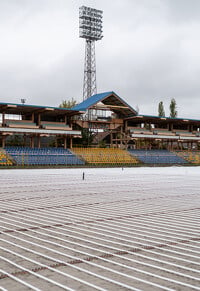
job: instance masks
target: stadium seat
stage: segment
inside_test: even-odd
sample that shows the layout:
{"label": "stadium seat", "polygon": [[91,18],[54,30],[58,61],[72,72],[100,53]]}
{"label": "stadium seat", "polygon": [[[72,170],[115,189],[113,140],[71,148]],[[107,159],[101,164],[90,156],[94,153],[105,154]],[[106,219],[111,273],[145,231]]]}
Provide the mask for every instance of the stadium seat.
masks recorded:
{"label": "stadium seat", "polygon": [[6,147],[6,150],[8,154],[12,156],[12,158],[16,161],[17,165],[81,165],[85,163],[70,151],[71,150],[60,148],[39,148],[17,147]]}
{"label": "stadium seat", "polygon": [[180,157],[186,160],[190,163],[195,164],[200,164],[200,151],[192,151],[185,150],[181,151],[176,151],[176,154]]}
{"label": "stadium seat", "polygon": [[73,152],[80,157],[90,164],[115,164],[113,165],[122,164],[137,164],[138,162],[136,158],[132,156],[126,151],[121,149],[115,148],[73,148]]}
{"label": "stadium seat", "polygon": [[176,154],[176,153],[166,150],[129,150],[129,153],[138,159],[142,162],[148,164],[183,164],[187,163],[187,161],[181,157],[177,155]]}
{"label": "stadium seat", "polygon": [[1,149],[0,150],[0,166],[9,166],[13,165],[12,159],[7,155],[5,150]]}

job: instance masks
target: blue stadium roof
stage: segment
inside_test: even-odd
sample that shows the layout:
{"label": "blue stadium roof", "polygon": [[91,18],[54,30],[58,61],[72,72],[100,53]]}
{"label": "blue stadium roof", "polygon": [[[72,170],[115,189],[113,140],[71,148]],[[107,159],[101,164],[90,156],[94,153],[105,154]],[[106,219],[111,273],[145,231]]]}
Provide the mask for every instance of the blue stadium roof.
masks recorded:
{"label": "blue stadium roof", "polygon": [[111,108],[113,112],[119,113],[125,116],[133,116],[137,114],[136,110],[135,110],[130,106],[114,92],[112,91],[108,91],[110,92],[107,92],[96,94],[90,97],[79,104],[73,107],[72,110],[86,111],[98,103],[101,102]]}
{"label": "blue stadium roof", "polygon": [[28,114],[36,112],[43,112],[43,114],[48,113],[48,115],[74,115],[80,113],[77,111],[75,111],[70,108],[64,108],[48,106],[34,105],[25,104],[19,103],[10,103],[0,102],[0,113],[3,112],[7,114]]}
{"label": "blue stadium roof", "polygon": [[200,123],[200,120],[188,118],[182,118],[178,117],[174,118],[170,117],[163,117],[151,115],[146,115],[140,114],[140,115],[129,117],[128,116],[127,120],[135,120],[139,121],[140,120],[141,122],[148,121],[159,121],[163,123],[167,123],[171,122],[178,123],[184,123],[188,122],[193,123]]}
{"label": "blue stadium roof", "polygon": [[90,97],[77,105],[72,108],[74,110],[86,111],[88,108],[95,104],[99,102],[106,97],[113,93],[111,90],[110,92],[108,92],[96,94]]}

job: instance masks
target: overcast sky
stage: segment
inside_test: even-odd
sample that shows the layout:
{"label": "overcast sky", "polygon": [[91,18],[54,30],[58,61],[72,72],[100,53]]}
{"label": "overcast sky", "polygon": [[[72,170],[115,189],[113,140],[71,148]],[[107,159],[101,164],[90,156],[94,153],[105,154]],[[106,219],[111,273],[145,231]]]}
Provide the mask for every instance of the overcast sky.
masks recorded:
{"label": "overcast sky", "polygon": [[200,0],[62,0],[0,0],[0,102],[11,102],[20,103],[21,98],[25,98],[27,104],[57,106],[64,100],[75,98],[79,103],[82,99],[85,40],[79,37],[79,7],[83,5],[103,10],[103,40],[96,42],[97,88],[97,92],[114,91],[134,108],[138,105],[140,114],[157,115],[158,102],[164,101],[166,115],[169,115],[169,104],[172,97],[177,101],[179,117],[200,118]]}

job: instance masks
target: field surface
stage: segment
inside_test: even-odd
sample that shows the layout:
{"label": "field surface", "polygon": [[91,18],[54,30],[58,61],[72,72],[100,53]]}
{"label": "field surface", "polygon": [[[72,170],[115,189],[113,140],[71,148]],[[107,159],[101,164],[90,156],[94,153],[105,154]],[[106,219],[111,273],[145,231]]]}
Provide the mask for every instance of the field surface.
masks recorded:
{"label": "field surface", "polygon": [[178,167],[162,168],[155,168],[70,169],[55,169],[1,170],[0,181],[0,290],[22,291],[27,290],[78,290],[82,291],[103,290],[143,290],[147,291],[166,290],[200,290],[200,167]]}

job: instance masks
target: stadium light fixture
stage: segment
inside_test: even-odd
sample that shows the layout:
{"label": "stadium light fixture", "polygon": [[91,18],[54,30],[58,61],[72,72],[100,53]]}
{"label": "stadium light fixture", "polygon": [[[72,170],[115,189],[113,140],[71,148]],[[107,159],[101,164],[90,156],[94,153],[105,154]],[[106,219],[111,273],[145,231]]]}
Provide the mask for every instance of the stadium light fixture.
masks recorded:
{"label": "stadium light fixture", "polygon": [[21,98],[21,103],[24,104],[25,104],[26,100],[25,98]]}
{"label": "stadium light fixture", "polygon": [[79,7],[79,34],[80,38],[85,38],[86,40],[85,52],[84,73],[83,96],[83,100],[84,100],[97,93],[96,78],[96,71],[95,48],[95,41],[101,40],[103,36],[102,33],[102,17],[103,11],[84,6]]}
{"label": "stadium light fixture", "polygon": [[96,41],[102,39],[103,35],[102,34],[102,17],[103,11],[88,7],[84,6],[81,6],[79,9],[79,19],[80,37],[83,38]]}

